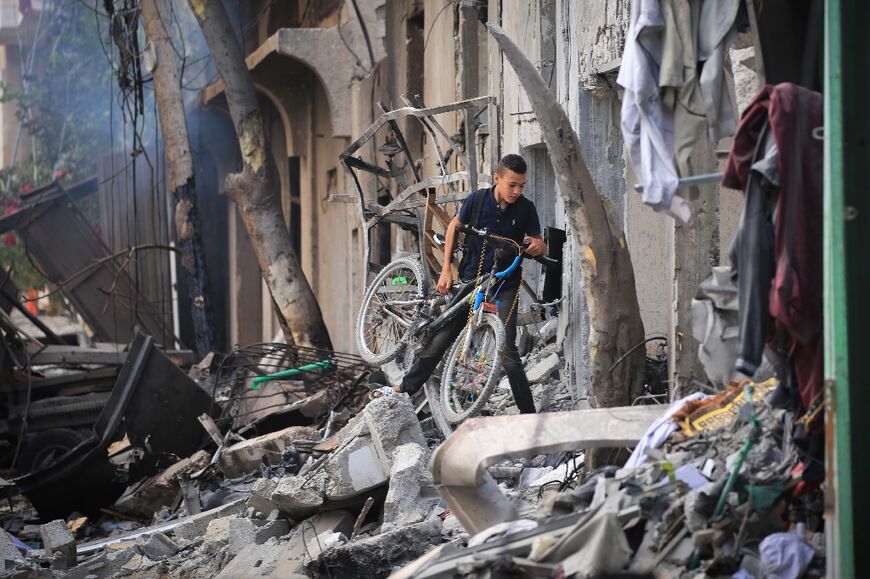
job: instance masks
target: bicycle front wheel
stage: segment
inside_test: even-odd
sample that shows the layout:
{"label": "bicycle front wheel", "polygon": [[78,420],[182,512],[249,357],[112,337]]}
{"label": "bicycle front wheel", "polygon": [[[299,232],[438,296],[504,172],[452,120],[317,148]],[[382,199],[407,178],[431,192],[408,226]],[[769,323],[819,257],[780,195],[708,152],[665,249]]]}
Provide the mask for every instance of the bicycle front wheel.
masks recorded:
{"label": "bicycle front wheel", "polygon": [[[442,413],[449,423],[456,424],[480,413],[487,402],[499,378],[500,366],[499,355],[505,343],[505,330],[502,322],[495,314],[485,314],[479,326],[468,325],[451,348],[442,376],[440,394]],[[467,338],[470,330],[470,340]]]}
{"label": "bicycle front wheel", "polygon": [[382,365],[395,358],[399,352],[401,346],[406,340],[415,316],[423,301],[424,295],[423,288],[424,280],[422,268],[418,261],[410,258],[401,258],[390,263],[378,274],[366,292],[359,313],[356,330],[357,345],[361,356],[368,364]]}

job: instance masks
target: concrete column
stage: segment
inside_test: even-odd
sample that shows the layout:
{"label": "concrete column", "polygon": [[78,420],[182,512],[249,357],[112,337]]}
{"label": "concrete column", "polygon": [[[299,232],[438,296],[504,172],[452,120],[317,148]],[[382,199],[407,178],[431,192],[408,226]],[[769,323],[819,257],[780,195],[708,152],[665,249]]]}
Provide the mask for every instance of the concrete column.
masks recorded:
{"label": "concrete column", "polygon": [[[719,188],[717,184],[708,184],[679,191],[690,200],[693,213],[690,223],[686,226],[674,225],[673,234],[672,268],[673,274],[672,294],[673,316],[670,326],[669,347],[671,378],[671,393],[674,400],[699,389],[693,382],[707,383],[706,375],[698,359],[698,343],[692,335],[691,302],[701,282],[711,274],[712,267],[720,263],[719,224]],[[703,138],[699,140],[691,161],[694,173],[709,173],[718,169],[713,147]]]}

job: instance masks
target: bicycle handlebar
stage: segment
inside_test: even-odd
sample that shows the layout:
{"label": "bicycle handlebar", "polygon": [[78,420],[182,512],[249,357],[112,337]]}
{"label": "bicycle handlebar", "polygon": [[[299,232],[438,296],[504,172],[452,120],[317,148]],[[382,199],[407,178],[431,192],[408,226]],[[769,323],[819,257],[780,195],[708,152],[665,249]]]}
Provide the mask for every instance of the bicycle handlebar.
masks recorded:
{"label": "bicycle handlebar", "polygon": [[519,265],[523,258],[527,259],[531,259],[540,263],[545,266],[550,266],[558,264],[558,260],[544,256],[533,256],[527,255],[523,252],[528,246],[528,244],[521,244],[510,238],[490,233],[485,229],[477,229],[472,226],[459,223],[457,230],[464,233],[471,233],[486,238],[491,239],[505,243],[509,243],[516,247],[518,253],[517,257],[511,265],[504,271],[495,275],[500,279],[514,271]]}

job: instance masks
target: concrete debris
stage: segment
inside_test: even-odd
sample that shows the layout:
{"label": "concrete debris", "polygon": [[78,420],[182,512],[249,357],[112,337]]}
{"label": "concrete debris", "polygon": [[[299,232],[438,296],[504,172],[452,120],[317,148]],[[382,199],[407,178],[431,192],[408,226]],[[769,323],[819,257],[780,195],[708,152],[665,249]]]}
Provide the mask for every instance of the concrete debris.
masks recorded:
{"label": "concrete debris", "polygon": [[553,353],[532,366],[527,371],[527,377],[531,383],[539,383],[544,381],[560,369],[562,365],[562,360],[557,354]]}
{"label": "concrete debris", "polygon": [[251,544],[262,545],[270,538],[282,536],[289,533],[290,527],[289,522],[283,519],[273,520],[268,520],[245,518],[234,518],[229,521],[228,538],[228,553],[232,556],[236,555],[245,547]]}
{"label": "concrete debris", "polygon": [[379,398],[367,405],[363,412],[365,422],[369,429],[376,451],[384,469],[387,473],[392,469],[393,451],[401,445],[409,443],[416,443],[422,447],[426,444],[416,412],[408,396],[404,395]]}
{"label": "concrete debris", "polygon": [[0,529],[0,564],[2,564],[1,570],[10,570],[16,566],[16,564],[23,561],[24,557],[21,552],[9,536],[4,530]]}
{"label": "concrete debris", "polygon": [[178,546],[168,537],[162,533],[154,533],[156,534],[142,536],[137,539],[136,544],[140,552],[152,560],[160,560],[173,555],[179,551]]}
{"label": "concrete debris", "polygon": [[276,432],[270,433],[238,443],[222,450],[218,463],[221,472],[228,478],[235,478],[243,476],[257,470],[264,459],[272,463],[280,461],[282,454],[294,441],[303,440],[317,441],[321,438],[319,433],[315,428],[296,426]]}
{"label": "concrete debris", "polygon": [[214,554],[229,543],[229,531],[230,521],[235,517],[232,515],[219,518],[210,521],[203,537],[203,548],[206,553]]}
{"label": "concrete debris", "polygon": [[384,465],[380,460],[372,436],[368,435],[362,435],[348,442],[346,446],[335,452],[332,456],[324,465],[323,469],[327,477],[324,492],[327,499],[339,501],[355,497],[370,490],[386,483],[388,478]]}
{"label": "concrete debris", "polygon": [[321,470],[309,476],[293,476],[282,479],[271,496],[271,501],[283,511],[295,518],[303,518],[317,512],[323,504],[326,485],[329,476],[326,471]]}
{"label": "concrete debris", "polygon": [[207,452],[200,450],[191,456],[172,465],[157,475],[144,480],[129,488],[115,503],[115,509],[120,512],[138,514],[150,517],[156,513],[164,506],[171,503],[179,493],[180,487],[179,480],[204,469],[210,463],[211,457]]}
{"label": "concrete debris", "polygon": [[210,525],[214,520],[232,515],[236,515],[244,510],[245,506],[245,499],[239,499],[221,507],[192,516],[184,520],[182,524],[173,530],[176,540],[187,541],[193,541],[205,535]]}
{"label": "concrete debris", "polygon": [[68,566],[75,566],[77,557],[76,543],[64,520],[58,519],[42,525],[41,524],[40,531],[43,547],[47,554],[51,555],[59,552],[62,556]]}
{"label": "concrete debris", "polygon": [[405,564],[441,543],[441,519],[435,519],[413,525],[337,547],[324,553],[305,565],[305,571],[311,577],[343,577],[360,576],[378,578],[386,578],[391,574],[394,568]]}
{"label": "concrete debris", "polygon": [[387,532],[423,521],[430,515],[439,502],[438,494],[432,482],[432,475],[428,467],[430,454],[427,448],[415,443],[411,443],[400,446],[394,450],[392,460],[392,469],[390,473],[390,484],[384,504],[382,532]]}

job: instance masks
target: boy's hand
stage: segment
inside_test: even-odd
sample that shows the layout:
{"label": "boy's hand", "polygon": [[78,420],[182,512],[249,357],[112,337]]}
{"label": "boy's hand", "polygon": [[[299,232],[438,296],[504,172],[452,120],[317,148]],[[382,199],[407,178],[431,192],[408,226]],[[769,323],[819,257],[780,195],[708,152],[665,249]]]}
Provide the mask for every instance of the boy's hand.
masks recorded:
{"label": "boy's hand", "polygon": [[533,257],[539,256],[545,253],[548,248],[541,237],[534,237],[524,236],[524,242],[529,244],[528,248],[523,252]]}
{"label": "boy's hand", "polygon": [[442,271],[436,286],[436,290],[443,295],[447,294],[452,285],[453,280],[452,277],[452,273],[449,269],[444,271]]}

